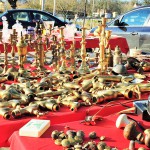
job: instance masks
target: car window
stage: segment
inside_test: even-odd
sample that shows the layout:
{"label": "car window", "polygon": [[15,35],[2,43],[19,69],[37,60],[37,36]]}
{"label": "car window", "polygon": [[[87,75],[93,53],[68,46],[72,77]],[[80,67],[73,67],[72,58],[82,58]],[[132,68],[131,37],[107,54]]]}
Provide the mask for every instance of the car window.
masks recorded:
{"label": "car window", "polygon": [[143,25],[146,26],[150,26],[150,13],[149,16],[148,15],[147,20],[145,24]]}
{"label": "car window", "polygon": [[120,23],[126,26],[143,26],[147,19],[150,13],[150,9],[141,9],[134,11],[127,14],[123,16],[122,21],[121,19]]}
{"label": "car window", "polygon": [[37,13],[33,13],[34,17],[34,20],[37,21],[41,20],[44,21],[55,21],[54,18],[51,17],[45,14]]}
{"label": "car window", "polygon": [[12,15],[12,16],[14,20],[25,21],[29,21],[29,16],[27,12],[14,12]]}

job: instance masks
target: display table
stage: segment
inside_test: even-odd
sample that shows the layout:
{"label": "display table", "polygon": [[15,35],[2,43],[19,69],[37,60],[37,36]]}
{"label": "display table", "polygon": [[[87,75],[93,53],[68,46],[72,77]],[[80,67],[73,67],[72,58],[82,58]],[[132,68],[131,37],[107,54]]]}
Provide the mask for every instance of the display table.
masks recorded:
{"label": "display table", "polygon": [[[85,142],[90,140],[88,136],[90,132],[94,131],[96,132],[98,137],[103,136],[105,136],[105,140],[106,144],[112,148],[116,148],[115,147],[119,150],[121,150],[129,147],[129,143],[130,141],[124,138],[123,135],[123,128],[121,129],[116,128],[116,127],[115,123],[118,116],[115,112],[120,111],[118,110],[123,109],[123,106],[117,104],[115,101],[113,106],[111,103],[111,106],[103,108],[103,110],[98,114],[103,116],[103,118],[101,121],[97,121],[96,125],[92,126],[88,126],[80,123],[81,119],[85,117],[85,111],[83,111],[75,113],[77,115],[70,115],[71,118],[76,117],[80,114],[79,120],[70,122],[60,123],[54,125],[53,123],[53,119],[52,117],[48,118],[52,121],[52,124],[48,130],[39,138],[27,137],[19,136],[18,130],[14,132],[9,139],[10,145],[10,149],[13,150],[45,150],[49,149],[62,150],[62,146],[58,146],[54,144],[54,142],[51,138],[51,133],[54,129],[55,130],[63,131],[65,126],[69,126],[71,130],[76,130],[74,131],[83,130],[85,133]],[[146,128],[150,128],[150,123],[142,120],[139,116],[128,115],[131,117],[135,119],[140,122],[142,126]],[[142,144],[135,143],[135,148],[143,147],[147,148],[146,147],[145,145],[140,145]],[[93,141],[99,142],[99,138],[98,138]],[[68,118],[64,116],[65,121]],[[63,117],[63,113],[59,118]]]}
{"label": "display table", "polygon": [[[104,103],[98,104],[91,107],[89,107],[83,106],[79,108],[77,112],[73,112],[67,107],[60,107],[60,110],[57,112],[51,112],[51,111],[47,114],[39,118],[42,119],[46,119],[51,120],[51,126],[53,126],[53,128],[59,124],[63,124],[63,123],[67,125],[68,124],[71,122],[77,121],[76,124],[78,123],[78,128],[82,127],[85,127],[79,123],[81,121],[79,120],[84,120],[86,116],[86,113],[89,109],[90,115],[94,115],[96,113],[101,109],[102,109],[98,115],[102,116],[103,117],[110,116],[108,115],[114,114],[122,110],[127,108],[123,106],[122,107],[121,103],[124,103],[130,107],[132,107],[134,99],[130,100],[123,99],[125,98],[123,97],[118,97],[120,98],[113,100],[108,106],[108,101],[107,101]],[[30,120],[37,117],[33,116],[23,116],[22,118],[18,119],[13,119],[7,120],[2,118],[2,116],[0,116],[0,147],[10,146],[15,150],[15,144],[14,140],[9,140],[9,143],[8,140],[9,138],[11,139],[15,139],[13,135],[17,135],[15,131],[17,131]],[[142,93],[142,99],[146,100],[148,97],[150,93],[150,92],[145,92],[147,93]],[[5,83],[10,84],[15,83],[12,81],[8,81]],[[91,127],[96,129],[98,125]],[[52,129],[50,128],[49,132],[51,133]],[[25,138],[23,136],[23,139],[28,139],[27,137]],[[17,138],[21,138],[22,140],[22,136]],[[47,69],[50,69],[48,66]],[[115,128],[114,126],[111,128]],[[10,138],[10,137],[12,134],[12,137]],[[112,135],[109,136],[113,136],[113,133]],[[141,119],[140,116],[139,119]],[[114,120],[113,120],[114,122],[116,121]],[[148,127],[149,129],[150,127],[150,126]],[[106,106],[107,104],[107,108]],[[103,108],[104,106],[104,110]]]}
{"label": "display table", "polygon": [[[87,111],[89,110],[89,115],[93,115],[99,111],[100,109],[101,111],[97,114],[103,117],[110,116],[108,115],[114,114],[122,110],[127,108],[123,106],[122,107],[121,103],[126,105],[132,108],[134,99],[130,100],[127,100],[122,97],[120,97],[120,98],[116,100],[116,99],[111,102],[110,104],[106,104],[108,103],[107,101],[104,103],[95,105],[91,107],[89,107],[83,106],[79,108],[77,112],[73,112],[67,107],[61,107],[59,111],[57,112],[51,112],[51,111],[47,114],[43,116],[42,116],[38,119],[46,119],[51,120],[51,126],[53,126],[53,128],[50,127],[50,130],[47,132],[51,133],[52,129],[59,124],[63,124],[63,123],[70,126],[70,122],[78,121],[76,123],[78,128],[76,129],[83,128],[85,127],[79,123],[80,121],[85,119]],[[15,146],[17,144],[19,144],[19,141],[13,139],[18,139],[14,136],[18,135],[15,131],[17,131],[30,120],[37,117],[33,116],[23,116],[22,118],[18,119],[14,119],[6,120],[1,117],[3,116],[0,116],[0,147],[9,146],[11,145],[12,149],[16,150],[18,148],[12,147]],[[150,93],[148,92],[144,93],[142,93],[142,99],[147,100]],[[93,129],[98,130],[97,128],[98,126],[97,125],[92,127]],[[18,138],[29,139],[26,137],[20,137],[18,136]],[[150,129],[150,125],[146,127]],[[114,121],[115,123],[115,119],[111,119]],[[11,140],[8,141],[9,137]],[[35,145],[36,145],[36,143],[32,143]],[[140,119],[141,119],[141,117],[137,118]],[[109,120],[107,123],[108,123],[109,126]],[[115,128],[113,125],[112,128]],[[49,137],[51,136],[48,133]],[[38,139],[38,140],[41,140],[41,138]],[[113,136],[113,134],[109,136]],[[37,139],[36,137],[34,140],[36,139],[37,141]],[[31,145],[29,144],[29,146],[33,146]],[[11,83],[12,82],[8,83],[11,84]],[[50,141],[50,140],[51,139],[47,140]],[[47,143],[45,142],[44,142],[45,144]],[[16,141],[17,143],[14,142]],[[11,135],[11,139],[10,137]]]}
{"label": "display table", "polygon": [[[84,106],[79,108],[77,112],[73,112],[67,107],[61,107],[59,111],[57,112],[53,112],[49,111],[49,113],[37,119],[46,119],[51,121],[51,126],[40,138],[20,137],[18,134],[18,130],[29,121],[34,118],[34,119],[37,117],[33,116],[23,116],[22,118],[18,119],[14,119],[6,120],[1,117],[0,118],[0,147],[10,146],[10,149],[15,150],[19,149],[20,150],[28,150],[33,149],[37,150],[39,149],[43,150],[52,149],[62,149],[62,147],[56,146],[50,137],[51,133],[54,129],[63,130],[66,125],[73,129],[77,130],[81,129],[82,131],[83,129],[86,134],[86,138],[87,137],[89,132],[92,131],[96,131],[99,137],[103,135],[106,136],[106,141],[109,146],[117,147],[121,149],[124,148],[128,147],[129,141],[124,139],[122,135],[122,130],[120,129],[116,129],[115,125],[116,117],[117,119],[116,113],[122,110],[127,108],[120,104],[123,103],[128,106],[132,108],[134,99],[130,100],[127,100],[122,97],[120,97],[117,101],[116,99],[111,103],[107,104],[108,102],[103,103],[95,105],[91,107],[86,107]],[[99,122],[94,126],[86,126],[82,124],[80,124],[80,121],[85,119],[87,112],[90,108],[89,115],[93,115],[96,113],[100,110],[101,110],[98,115],[102,116],[103,120]],[[92,41],[88,43],[94,48],[94,44],[99,44],[99,40],[98,39],[94,39],[94,40],[90,38],[91,39],[87,39],[87,44],[90,40]],[[125,44],[121,43],[118,39],[118,37],[111,39],[116,43],[112,46],[117,46],[116,42],[121,45],[127,50]],[[146,126],[146,128],[150,128],[148,123],[147,122],[143,122],[140,117],[137,117],[137,120],[141,121],[144,126]],[[149,93],[142,93],[142,99],[147,99],[149,95]],[[76,43],[76,48],[81,45],[80,44],[81,38],[77,38]],[[70,47],[69,42],[71,45],[72,41],[70,40],[66,41],[66,46]],[[122,140],[123,141],[125,145],[122,144]],[[118,135],[116,134],[114,133],[118,133]],[[9,84],[13,83],[10,82]],[[93,41],[93,46],[92,44]],[[46,68],[49,69],[51,68]]]}
{"label": "display table", "polygon": [[[126,54],[128,53],[129,49],[128,44],[125,38],[120,36],[112,36],[109,41],[109,44],[112,50],[114,50],[116,46],[119,46],[122,52]],[[90,36],[88,37],[86,37],[86,48],[98,48],[99,46],[99,38]],[[75,36],[75,47],[76,49],[81,48],[81,36]],[[68,49],[69,49],[72,43],[72,39],[65,39],[65,48]],[[4,53],[2,52],[4,52],[3,46],[4,45],[0,44],[0,52]],[[8,46],[8,50],[10,53],[11,49],[11,45]],[[31,49],[30,45],[28,48],[28,51],[33,51],[33,49]]]}
{"label": "display table", "polygon": [[[48,114],[41,117],[39,118],[42,119],[47,119],[51,120],[51,125],[59,124],[64,123],[69,124],[67,123],[80,120],[84,120],[84,119],[86,115],[87,110],[89,110],[89,107],[83,107],[79,108],[77,112],[73,112],[69,110],[70,109],[66,107],[62,107],[58,112],[49,112]],[[13,132],[18,130],[31,119],[33,118],[37,118],[34,116],[25,116],[19,119],[7,120],[3,119],[0,115],[0,140],[0,147],[9,146],[8,140],[9,138]],[[105,116],[109,115],[113,110],[114,113],[123,109],[125,109],[126,108],[122,106],[118,103],[115,103],[117,109],[114,110],[112,107],[108,107],[103,110],[99,115]],[[98,105],[90,108],[90,114],[93,115],[104,106],[102,105]],[[132,101],[129,105],[131,106],[132,105]],[[147,97],[147,94],[146,93],[145,98]],[[122,101],[124,101],[123,99]]]}
{"label": "display table", "polygon": [[[122,52],[126,54],[128,53],[129,49],[128,44],[125,38],[124,37],[113,35],[115,36],[113,36],[110,38],[108,46],[109,44],[112,50],[114,50],[116,46],[119,46]],[[99,39],[96,37],[88,36],[90,37],[86,37],[86,48],[99,48]],[[75,47],[77,48],[81,48],[81,43],[80,45],[81,39],[81,37],[75,37]],[[64,40],[66,41],[66,48],[69,49],[71,44],[72,44],[72,41],[68,39]]]}

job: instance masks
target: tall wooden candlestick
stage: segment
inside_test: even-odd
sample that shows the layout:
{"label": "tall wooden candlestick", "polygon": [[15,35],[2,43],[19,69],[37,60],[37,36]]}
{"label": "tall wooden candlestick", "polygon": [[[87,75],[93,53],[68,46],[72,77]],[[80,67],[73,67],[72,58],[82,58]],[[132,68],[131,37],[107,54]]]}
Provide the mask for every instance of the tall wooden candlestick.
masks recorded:
{"label": "tall wooden candlestick", "polygon": [[13,29],[13,32],[10,36],[11,46],[12,48],[11,49],[12,61],[11,66],[12,70],[16,70],[14,71],[18,70],[15,68],[15,49],[17,41],[17,34],[16,29]]}
{"label": "tall wooden candlestick", "polygon": [[99,47],[100,50],[99,55],[100,53],[99,58],[99,63],[98,67],[100,68],[102,74],[104,74],[106,71],[108,64],[108,62],[106,56],[106,50],[108,43],[108,41],[110,37],[110,32],[105,31],[106,23],[106,18],[103,17],[102,20],[101,29],[101,33],[99,37],[99,42],[100,40]]}
{"label": "tall wooden candlestick", "polygon": [[61,35],[60,40],[60,46],[61,60],[61,65],[59,69],[59,71],[65,73],[67,69],[66,64],[66,56],[65,52],[64,39],[64,30],[63,32],[64,28],[65,27],[60,27],[60,37]]}
{"label": "tall wooden candlestick", "polygon": [[39,69],[40,70],[42,71],[45,70],[47,69],[44,67],[44,57],[45,57],[44,53],[44,49],[43,44],[42,37],[43,36],[39,35],[38,47],[39,55],[39,67],[38,65]]}
{"label": "tall wooden candlestick", "polygon": [[4,44],[2,37],[2,31],[0,31],[0,41],[3,45],[4,49],[4,68],[2,74],[5,74],[8,68],[8,57],[7,59],[8,51],[8,44],[6,41]]}
{"label": "tall wooden candlestick", "polygon": [[7,58],[8,54],[8,43],[4,43],[3,46],[4,44],[4,66],[3,73],[5,74],[8,68],[8,56]]}
{"label": "tall wooden candlestick", "polygon": [[71,66],[70,67],[71,71],[75,71],[76,68],[75,63],[75,41],[72,42],[74,43],[72,43],[70,48],[70,52]]}
{"label": "tall wooden candlestick", "polygon": [[86,43],[85,39],[86,35],[85,37],[85,32],[86,28],[83,27],[82,30],[82,34],[81,49],[81,55],[82,61],[81,65],[78,70],[79,73],[81,74],[85,74],[90,73],[89,67],[87,66],[86,59],[87,54],[86,53]]}

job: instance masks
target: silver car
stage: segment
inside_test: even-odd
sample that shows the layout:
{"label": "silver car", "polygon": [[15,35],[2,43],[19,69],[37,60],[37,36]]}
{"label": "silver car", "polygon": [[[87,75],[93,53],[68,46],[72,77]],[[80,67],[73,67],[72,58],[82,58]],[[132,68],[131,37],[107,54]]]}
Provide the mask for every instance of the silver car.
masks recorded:
{"label": "silver car", "polygon": [[[119,16],[107,24],[106,30],[112,30],[112,34],[122,36],[126,38],[130,49],[137,47],[137,48],[142,50],[144,54],[145,52],[150,54],[150,6],[141,6],[143,7],[138,7],[126,13]],[[94,28],[90,31],[93,32],[97,28]]]}

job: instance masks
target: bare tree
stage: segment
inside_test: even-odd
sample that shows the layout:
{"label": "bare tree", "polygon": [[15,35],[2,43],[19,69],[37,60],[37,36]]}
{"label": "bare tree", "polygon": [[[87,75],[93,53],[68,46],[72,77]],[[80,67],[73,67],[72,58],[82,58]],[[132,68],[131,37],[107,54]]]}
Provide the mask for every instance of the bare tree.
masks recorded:
{"label": "bare tree", "polygon": [[57,12],[62,13],[62,14],[65,20],[67,16],[69,13],[69,12],[73,12],[77,10],[77,5],[76,0],[72,0],[68,1],[64,0],[58,0],[56,4],[56,6]]}
{"label": "bare tree", "polygon": [[41,7],[39,1],[35,0],[28,0],[26,4],[27,6],[27,8],[37,9],[41,9]]}

